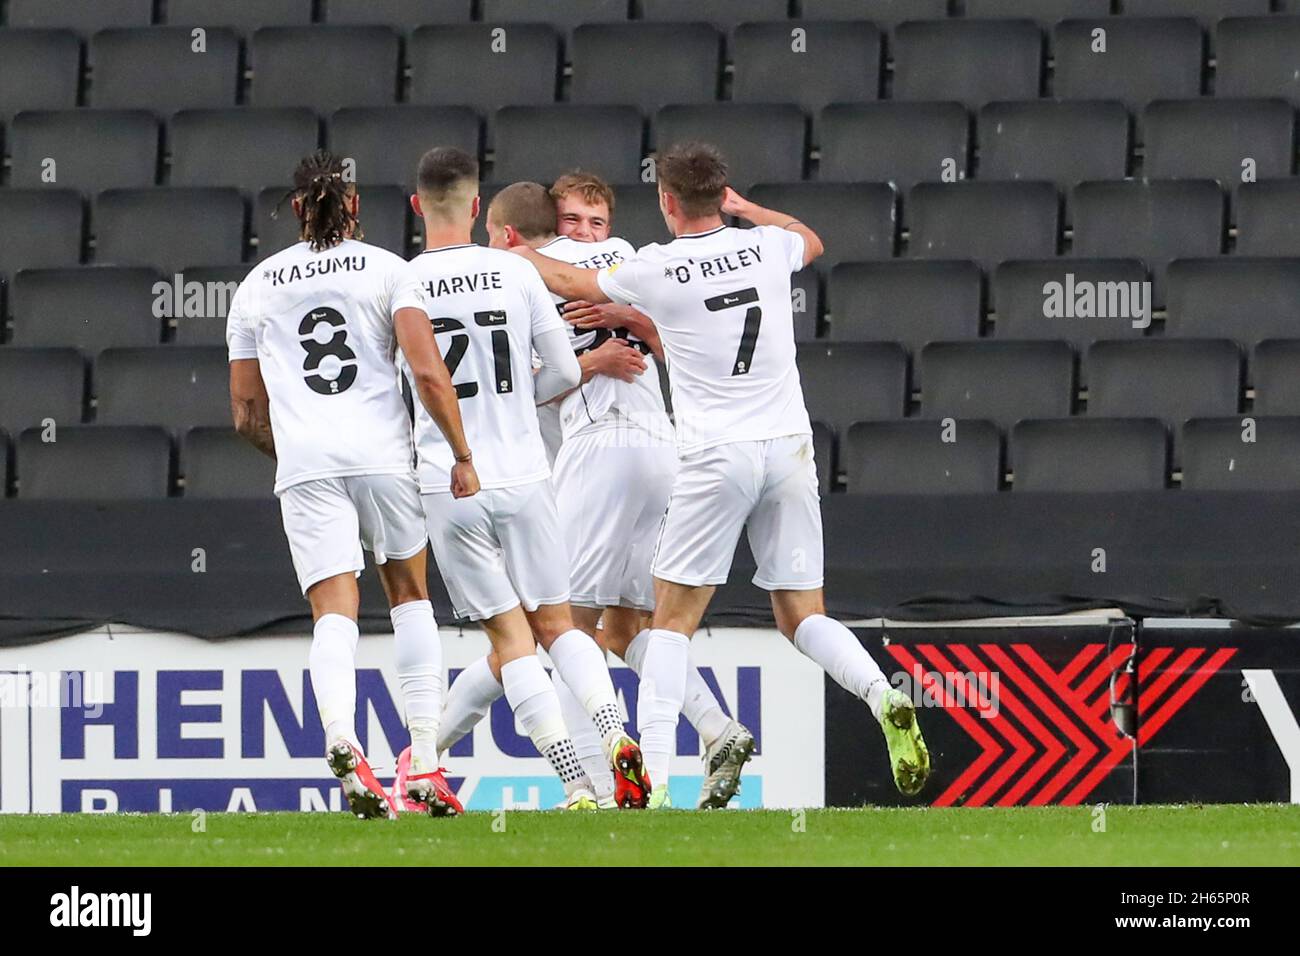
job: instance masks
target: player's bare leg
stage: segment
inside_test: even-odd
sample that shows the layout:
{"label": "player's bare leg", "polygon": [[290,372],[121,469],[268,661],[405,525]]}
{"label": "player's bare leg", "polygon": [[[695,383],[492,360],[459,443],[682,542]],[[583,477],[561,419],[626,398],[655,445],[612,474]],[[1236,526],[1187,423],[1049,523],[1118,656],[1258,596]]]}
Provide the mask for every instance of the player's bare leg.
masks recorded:
{"label": "player's bare leg", "polygon": [[456,815],[464,810],[439,768],[437,743],[442,704],[442,666],[441,643],[427,591],[427,550],[422,550],[415,555],[402,559],[391,558],[376,567],[390,606],[390,615],[394,630],[396,667],[411,741],[409,752],[399,755],[399,780],[394,789],[395,800],[405,799],[409,809],[422,809],[434,816]]}
{"label": "player's bare leg", "polygon": [[547,651],[559,676],[590,719],[600,737],[604,753],[613,771],[616,803],[621,807],[640,808],[645,806],[650,796],[652,778],[647,779],[640,747],[636,741],[626,733],[604,653],[590,636],[575,627],[570,605],[566,603],[541,606],[527,614],[528,622],[539,644]]}
{"label": "player's bare leg", "polygon": [[315,623],[309,665],[318,710],[325,730],[327,763],[340,782],[352,812],[362,818],[395,818],[396,810],[367,763],[359,745],[354,727],[356,698],[355,655],[359,637],[357,618],[359,595],[354,572],[350,571],[324,579],[310,586],[307,592]]}
{"label": "player's bare leg", "polygon": [[[697,807],[701,809],[724,808],[739,789],[739,780],[744,764],[751,758],[756,740],[747,728],[727,715],[718,698],[694,664],[688,665],[682,713],[698,733],[704,748],[705,777]],[[603,632],[607,647],[625,661],[634,672],[641,674],[653,614],[632,608],[616,607],[606,609],[603,619]]]}
{"label": "player's bare leg", "polygon": [[842,687],[865,702],[881,726],[886,738],[896,785],[903,794],[914,795],[922,789],[930,771],[929,755],[917,722],[914,705],[909,696],[891,687],[882,671],[856,637],[841,623],[826,616],[822,590],[775,590],[770,593],[778,629],[802,653],[815,662]]}

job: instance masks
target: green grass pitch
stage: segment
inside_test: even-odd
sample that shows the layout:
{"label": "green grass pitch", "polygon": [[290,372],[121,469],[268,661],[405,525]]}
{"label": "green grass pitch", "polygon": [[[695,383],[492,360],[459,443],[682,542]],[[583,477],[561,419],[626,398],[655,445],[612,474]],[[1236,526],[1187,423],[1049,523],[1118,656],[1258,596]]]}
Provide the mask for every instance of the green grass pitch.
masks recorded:
{"label": "green grass pitch", "polygon": [[193,865],[711,865],[1172,865],[1205,866],[1300,865],[1300,805],[1106,807],[1103,833],[1092,808],[882,809],[783,811],[542,812],[474,813],[447,820],[405,815],[397,822],[355,820],[344,813],[207,814],[200,833],[191,814],[0,816],[0,866]]}

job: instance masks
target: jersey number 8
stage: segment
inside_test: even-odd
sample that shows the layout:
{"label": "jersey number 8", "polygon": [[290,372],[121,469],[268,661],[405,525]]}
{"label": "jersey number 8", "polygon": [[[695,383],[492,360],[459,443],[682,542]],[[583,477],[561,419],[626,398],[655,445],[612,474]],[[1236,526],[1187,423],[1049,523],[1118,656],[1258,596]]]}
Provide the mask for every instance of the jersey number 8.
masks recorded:
{"label": "jersey number 8", "polygon": [[[345,391],[355,382],[357,375],[356,363],[344,366],[343,362],[356,359],[356,354],[346,343],[347,338],[346,319],[334,308],[323,307],[311,310],[302,320],[298,330],[301,345],[307,354],[303,362],[303,371],[311,373],[305,376],[306,384],[314,391],[323,395],[338,394]],[[316,336],[316,331],[321,324],[327,324],[336,330],[328,341],[322,343]],[[322,365],[332,366],[337,373],[329,379],[320,373]]]}

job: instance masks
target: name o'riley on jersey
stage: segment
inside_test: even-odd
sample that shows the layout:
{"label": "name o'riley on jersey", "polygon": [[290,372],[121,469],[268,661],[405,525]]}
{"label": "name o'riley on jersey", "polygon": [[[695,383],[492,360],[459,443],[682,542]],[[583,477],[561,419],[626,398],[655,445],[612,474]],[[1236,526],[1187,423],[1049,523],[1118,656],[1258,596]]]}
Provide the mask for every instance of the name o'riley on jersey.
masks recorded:
{"label": "name o'riley on jersey", "polygon": [[762,263],[761,246],[756,245],[739,249],[708,259],[688,259],[686,265],[665,268],[665,277],[671,277],[684,284],[691,281],[693,271],[698,271],[698,277],[702,279],[711,278],[742,270]]}
{"label": "name o'riley on jersey", "polygon": [[366,267],[366,259],[364,255],[346,255],[342,256],[327,256],[277,268],[264,268],[262,275],[274,287],[298,281],[344,272],[362,272]]}
{"label": "name o'riley on jersey", "polygon": [[440,277],[426,281],[423,285],[429,296],[435,298],[442,296],[490,291],[504,289],[500,271],[490,271],[454,276]]}

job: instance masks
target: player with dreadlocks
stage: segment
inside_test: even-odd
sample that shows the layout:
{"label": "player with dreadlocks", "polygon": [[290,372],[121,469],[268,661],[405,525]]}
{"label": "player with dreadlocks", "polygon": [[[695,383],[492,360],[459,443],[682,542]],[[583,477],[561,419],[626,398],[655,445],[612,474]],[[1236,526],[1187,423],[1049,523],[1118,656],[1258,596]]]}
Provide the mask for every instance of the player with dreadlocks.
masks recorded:
{"label": "player with dreadlocks", "polygon": [[308,665],[326,740],[326,758],[356,816],[395,818],[396,808],[367,763],[354,727],[359,594],[356,579],[364,567],[363,549],[371,551],[391,608],[398,672],[412,744],[406,795],[437,816],[462,809],[438,769],[436,745],[442,693],[441,646],[427,591],[425,518],[414,473],[411,425],[398,384],[396,350],[401,348],[415,393],[454,454],[448,488],[455,498],[473,496],[479,488],[454,389],[433,333],[421,284],[405,259],[360,241],[359,196],[338,158],[322,150],[299,162],[288,198],[300,223],[300,242],[261,261],[238,288],[227,317],[232,413],[238,433],[278,462],[275,485],[295,571],[315,621]]}

